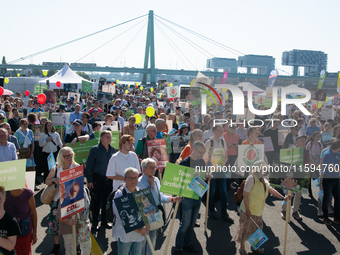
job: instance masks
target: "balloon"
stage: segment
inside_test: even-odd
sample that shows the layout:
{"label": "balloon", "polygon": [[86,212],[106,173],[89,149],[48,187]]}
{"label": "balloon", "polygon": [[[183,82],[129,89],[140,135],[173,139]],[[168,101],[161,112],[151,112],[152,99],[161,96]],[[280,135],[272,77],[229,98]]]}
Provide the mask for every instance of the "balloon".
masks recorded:
{"label": "balloon", "polygon": [[140,90],[143,90],[143,86],[140,86]]}
{"label": "balloon", "polygon": [[313,109],[317,108],[316,107],[315,103],[313,106]]}
{"label": "balloon", "polygon": [[230,95],[226,94],[226,100],[228,100],[229,96]]}
{"label": "balloon", "polygon": [[139,86],[139,82],[138,83],[137,81],[136,86]]}
{"label": "balloon", "polygon": [[62,82],[58,81],[57,80],[56,85],[58,88],[61,87],[61,83]]}
{"label": "balloon", "polygon": [[128,86],[130,89],[130,84]]}
{"label": "balloon", "polygon": [[210,106],[214,103],[210,102],[210,96],[207,101],[207,105]]}
{"label": "balloon", "polygon": [[142,118],[140,114],[135,114],[134,116],[136,120],[135,124],[139,124],[141,122]]}
{"label": "balloon", "polygon": [[30,94],[28,90],[25,91],[25,96],[29,96],[29,94]]}
{"label": "balloon", "polygon": [[17,73],[17,77],[20,77],[20,73]]}
{"label": "balloon", "polygon": [[111,81],[111,85],[114,85],[113,81],[112,83]]}
{"label": "balloon", "polygon": [[7,78],[5,78],[4,81],[7,85],[9,83],[9,79]]}
{"label": "balloon", "polygon": [[173,99],[175,98],[170,98],[171,101],[175,100]]}
{"label": "balloon", "polygon": [[325,101],[326,103],[330,100],[329,99],[326,95],[326,99]]}
{"label": "balloon", "polygon": [[318,102],[318,108],[321,108],[323,106],[322,102]]}
{"label": "balloon", "polygon": [[40,104],[44,104],[46,100],[46,95],[44,94],[39,94],[37,98],[37,100]]}
{"label": "balloon", "polygon": [[43,75],[46,76],[47,76],[48,72],[47,71],[43,71]]}
{"label": "balloon", "polygon": [[149,117],[153,116],[155,113],[155,109],[152,107],[147,107],[146,111],[146,115]]}
{"label": "balloon", "polygon": [[154,89],[152,88],[150,88],[150,90],[152,93]]}
{"label": "balloon", "polygon": [[138,88],[138,85],[134,86],[137,88]]}
{"label": "balloon", "polygon": [[116,84],[120,83],[119,82],[119,80],[116,80]]}
{"label": "balloon", "polygon": [[227,88],[223,88],[221,89],[223,93],[224,91],[226,93],[228,89]]}
{"label": "balloon", "polygon": [[3,87],[0,87],[0,97],[4,92],[4,91]]}
{"label": "balloon", "polygon": [[170,87],[174,86],[173,85],[173,83],[170,83]]}
{"label": "balloon", "polygon": [[125,93],[128,94],[130,92],[127,90],[125,90]]}

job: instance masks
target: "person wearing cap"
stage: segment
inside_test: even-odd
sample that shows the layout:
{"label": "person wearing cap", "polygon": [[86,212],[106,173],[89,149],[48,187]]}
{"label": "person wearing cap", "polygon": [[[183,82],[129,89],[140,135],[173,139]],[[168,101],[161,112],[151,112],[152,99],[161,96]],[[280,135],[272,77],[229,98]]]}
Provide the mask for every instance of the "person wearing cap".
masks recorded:
{"label": "person wearing cap", "polygon": [[76,110],[70,114],[69,120],[70,124],[73,124],[73,121],[76,119],[81,119],[82,113],[81,111],[80,113],[80,105],[78,104],[76,104],[74,108]]}
{"label": "person wearing cap", "polygon": [[123,135],[120,140],[119,145],[120,151],[114,154],[109,161],[106,173],[106,177],[113,180],[112,185],[112,190],[114,191],[118,189],[120,185],[124,183],[124,172],[126,168],[132,167],[138,170],[139,173],[141,173],[139,161],[137,155],[133,150],[134,142],[134,138],[129,135]]}
{"label": "person wearing cap", "polygon": [[139,159],[144,159],[149,157],[147,145],[147,142],[145,141],[149,140],[156,139],[157,131],[157,129],[155,125],[154,124],[150,124],[146,127],[146,131],[147,135],[143,137],[138,141],[135,151]]}
{"label": "person wearing cap", "polygon": [[119,94],[118,95],[118,96],[121,101],[120,107],[121,106],[122,108],[122,106],[127,104],[127,102],[123,97],[123,95],[125,94],[121,93]]}
{"label": "person wearing cap", "polygon": [[93,109],[91,108],[95,105],[92,105],[92,101],[87,101],[86,105],[83,106],[83,112],[87,112],[91,109]]}
{"label": "person wearing cap", "polygon": [[106,173],[109,161],[116,151],[114,147],[111,144],[112,139],[112,135],[110,131],[104,130],[100,135],[100,140],[99,144],[91,148],[87,161],[85,170],[84,174],[87,179],[89,189],[93,189],[94,194],[96,195],[96,199],[94,199],[94,206],[92,211],[93,215],[92,227],[91,229],[93,233],[98,230],[99,213],[101,208],[101,227],[111,229],[112,227],[107,223],[106,218],[106,204],[108,195],[112,192],[112,181],[106,178]]}
{"label": "person wearing cap", "polygon": [[91,126],[94,122],[99,121],[103,121],[102,119],[98,117],[99,114],[98,109],[94,109],[92,112],[92,116],[89,120],[88,122]]}
{"label": "person wearing cap", "polygon": [[96,98],[93,102],[94,105],[93,108],[92,108],[87,112],[92,115],[93,110],[95,109],[99,110],[97,111],[101,113],[104,111],[100,108],[99,107],[99,100],[97,99]]}
{"label": "person wearing cap", "polygon": [[44,109],[41,108],[39,103],[36,99],[36,101],[34,101],[34,108],[33,108],[29,111],[30,113],[33,112],[44,112]]}
{"label": "person wearing cap", "polygon": [[142,105],[141,98],[142,97],[138,96],[136,98],[137,107],[143,106]]}
{"label": "person wearing cap", "polygon": [[70,133],[66,135],[63,145],[66,146],[67,143],[71,143],[71,146],[75,146],[76,142],[80,142],[83,143],[88,140],[90,139],[90,138],[89,134],[85,131],[82,130],[83,126],[83,122],[81,120],[77,119],[73,122],[73,126],[74,130]]}
{"label": "person wearing cap", "polygon": [[72,99],[67,99],[67,102],[65,103],[67,103],[65,111],[67,112],[71,112],[75,111],[75,108],[73,107],[73,103]]}
{"label": "person wearing cap", "polygon": [[[265,205],[265,201],[269,193],[274,196],[281,200],[291,199],[291,196],[282,196],[280,193],[270,186],[269,182],[264,178],[265,171],[264,167],[268,165],[262,160],[254,163],[254,171],[247,178],[244,186],[243,199],[241,203],[240,212],[239,224],[238,228],[237,233],[234,238],[236,242],[240,243],[239,253],[242,255],[248,254],[245,249],[245,243],[250,236],[259,228],[263,229],[263,222],[262,215]],[[264,248],[258,248],[255,253],[264,253]],[[256,251],[252,248],[251,248],[252,252]]]}
{"label": "person wearing cap", "polygon": [[127,109],[124,105],[121,109],[121,115],[120,115],[124,120],[125,122],[126,120],[126,113]]}

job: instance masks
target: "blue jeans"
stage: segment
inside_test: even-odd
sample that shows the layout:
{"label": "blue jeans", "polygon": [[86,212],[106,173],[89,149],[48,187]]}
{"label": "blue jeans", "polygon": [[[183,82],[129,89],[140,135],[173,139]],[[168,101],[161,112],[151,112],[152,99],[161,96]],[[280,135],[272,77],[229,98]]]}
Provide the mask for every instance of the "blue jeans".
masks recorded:
{"label": "blue jeans", "polygon": [[215,203],[214,196],[216,189],[216,187],[218,184],[221,197],[221,215],[226,215],[227,213],[227,188],[226,183],[227,183],[225,178],[213,178],[210,182],[210,187],[209,206],[209,210],[210,212],[214,212],[215,210]]}
{"label": "blue jeans", "polygon": [[332,194],[334,198],[334,219],[340,219],[339,211],[340,207],[339,208],[340,190],[339,179],[333,178],[335,179],[329,178],[323,178],[322,182],[324,194],[322,205],[323,215],[324,218],[328,218],[328,205],[330,201],[331,197]]}
{"label": "blue jeans", "polygon": [[129,251],[130,253],[130,255],[141,255],[145,254],[145,246],[146,240],[139,242],[133,242],[125,243],[121,242],[119,238],[118,239],[118,255],[129,255]]}
{"label": "blue jeans", "polygon": [[198,215],[201,203],[201,197],[197,200],[192,199],[188,198],[182,198],[182,217],[181,222],[176,238],[176,246],[175,244],[176,249],[181,250],[183,247],[183,245],[188,245],[190,244],[192,235],[194,231],[194,225]]}
{"label": "blue jeans", "polygon": [[[156,230],[149,231],[149,236],[154,249],[155,249],[156,242],[157,232],[158,229],[154,229]],[[147,247],[147,255],[151,255],[152,254],[149,246],[148,242],[146,243]]]}

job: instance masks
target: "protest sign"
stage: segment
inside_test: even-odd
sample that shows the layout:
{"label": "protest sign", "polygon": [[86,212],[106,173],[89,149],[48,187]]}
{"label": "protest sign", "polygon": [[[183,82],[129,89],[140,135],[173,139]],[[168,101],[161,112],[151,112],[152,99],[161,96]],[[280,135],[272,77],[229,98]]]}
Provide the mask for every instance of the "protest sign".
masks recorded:
{"label": "protest sign", "polygon": [[4,186],[4,187],[6,191],[24,188],[25,186],[25,179],[26,163],[26,159],[20,159],[22,160],[17,160],[2,162],[0,164],[0,186]]}
{"label": "protest sign", "polygon": [[46,96],[46,100],[43,106],[43,107],[45,110],[46,111],[55,111],[57,106],[57,97],[56,93],[52,90],[44,90],[43,92]]}
{"label": "protest sign", "polygon": [[47,158],[48,166],[48,167],[50,171],[52,167],[55,166],[56,166],[56,162],[54,156],[53,152],[52,154],[51,152]]}
{"label": "protest sign", "polygon": [[93,87],[92,89],[93,84],[90,82],[83,80],[82,81],[82,89],[81,89],[83,92],[87,92],[92,93],[93,91]]}
{"label": "protest sign", "polygon": [[[173,195],[180,196],[197,200],[199,199],[199,196],[188,186],[195,177],[196,170],[193,168],[183,166],[170,163],[167,163],[164,173],[162,184],[160,190],[162,192]],[[200,178],[204,178],[205,174],[203,171],[200,171]]]}
{"label": "protest sign", "polygon": [[325,102],[326,100],[327,95],[327,91],[325,89],[315,88],[311,88],[310,90],[311,94],[311,98],[312,100],[321,101]]}
{"label": "protest sign", "polygon": [[172,120],[166,120],[166,122],[169,132],[173,127],[173,125]]}
{"label": "protest sign", "polygon": [[340,109],[340,95],[334,95],[333,104],[333,109]]}
{"label": "protest sign", "polygon": [[189,136],[172,136],[171,138],[173,145],[173,153],[176,154],[180,154],[186,145],[188,144],[189,140]]}
{"label": "protest sign", "polygon": [[330,133],[324,133],[320,134],[322,135],[322,142],[329,142],[333,137],[333,132],[328,132]]}
{"label": "protest sign", "polygon": [[167,90],[168,98],[171,98],[180,97],[180,93],[179,86],[175,86],[171,87]]}
{"label": "protest sign", "polygon": [[169,156],[172,152],[172,149],[171,138],[169,134],[168,136],[164,137],[164,138],[166,142],[166,147],[167,153]]}
{"label": "protest sign", "polygon": [[130,110],[132,109],[126,111],[126,117],[129,118],[131,114],[134,114],[134,110]]}
{"label": "protest sign", "polygon": [[280,162],[283,162],[298,165],[303,165],[304,153],[304,148],[302,147],[296,147],[292,148],[282,149],[280,151]]}
{"label": "protest sign", "polygon": [[[110,144],[116,149],[119,149],[119,131],[111,131],[112,135],[112,140]],[[103,131],[94,131],[94,133],[95,139],[100,140],[100,136],[102,132]],[[99,140],[98,144],[100,142]]]}
{"label": "protest sign", "polygon": [[264,243],[269,239],[259,227],[248,239],[248,241],[254,249],[255,251]]}
{"label": "protest sign", "polygon": [[264,143],[264,151],[266,152],[270,151],[274,151],[274,149],[271,137],[258,137],[257,139],[262,142],[263,145]]}
{"label": "protest sign", "polygon": [[146,130],[135,130],[134,133],[134,140],[135,138],[134,144],[135,149],[137,146],[138,141],[143,137],[146,135]]}
{"label": "protest sign", "polygon": [[63,220],[72,216],[84,210],[84,184],[83,165],[66,170],[60,171],[60,195],[61,213],[61,217]]}
{"label": "protest sign", "polygon": [[283,130],[278,130],[278,145],[282,146],[283,145],[283,141],[287,135],[288,135],[289,131],[288,129],[281,129]]}
{"label": "protest sign", "polygon": [[[103,85],[102,88],[102,92],[110,93],[111,95],[114,94],[115,94],[115,86],[111,85]],[[111,99],[113,98],[109,99],[109,100],[113,100]],[[99,91],[98,93],[100,93]]]}
{"label": "protest sign", "polygon": [[189,186],[195,193],[201,197],[203,197],[203,196],[207,190],[208,190],[209,186],[208,184],[204,182],[204,180],[199,177],[200,176],[195,175],[193,180],[192,181],[189,185]]}
{"label": "protest sign", "polygon": [[29,188],[30,189],[34,192],[35,188],[35,180],[36,172],[34,171],[27,171],[29,172],[25,172],[25,187]]}
{"label": "protest sign", "polygon": [[98,92],[97,95],[97,99],[104,102],[105,105],[106,101],[111,101],[112,99],[112,95],[111,93],[103,92]]}
{"label": "protest sign", "polygon": [[70,92],[68,94],[68,99],[70,99],[74,101],[75,103],[79,103],[80,95],[80,93]]}
{"label": "protest sign", "polygon": [[68,143],[67,146],[72,148],[75,154],[74,159],[78,164],[81,164],[86,163],[90,150],[92,147],[98,144],[98,140],[94,139],[96,140],[89,140],[85,142],[82,145],[80,142],[76,142],[76,144],[75,146],[71,146],[71,143]]}
{"label": "protest sign", "polygon": [[42,124],[38,124],[36,125],[31,129],[33,129],[34,141],[39,141],[39,139],[43,132],[43,126]]}
{"label": "protest sign", "polygon": [[110,125],[111,126],[103,125],[102,124],[101,131],[107,130],[114,131],[119,131],[118,126],[118,121],[112,121]]}
{"label": "protest sign", "polygon": [[267,97],[263,96],[255,96],[254,99],[254,103],[260,105],[264,105],[265,103],[265,98]]}
{"label": "protest sign", "polygon": [[332,109],[326,108],[322,107],[324,108],[321,108],[321,120],[327,121],[329,119],[334,119],[334,110]]}
{"label": "protest sign", "polygon": [[48,85],[46,85],[34,84],[34,89],[33,94],[36,95],[43,93],[43,91],[48,89]]}
{"label": "protest sign", "polygon": [[245,166],[250,166],[254,164],[256,162],[264,159],[264,145],[262,144],[258,144],[256,145],[239,145],[238,148],[238,167]]}
{"label": "protest sign", "polygon": [[66,124],[70,124],[69,120],[70,116],[71,113],[52,113],[52,121],[54,125],[58,125],[62,126]]}
{"label": "protest sign", "polygon": [[147,140],[147,146],[150,159],[151,158],[155,160],[156,162],[156,168],[159,169],[165,168],[166,164],[168,161],[169,160],[166,147],[166,142],[164,138],[163,139],[159,139]]}

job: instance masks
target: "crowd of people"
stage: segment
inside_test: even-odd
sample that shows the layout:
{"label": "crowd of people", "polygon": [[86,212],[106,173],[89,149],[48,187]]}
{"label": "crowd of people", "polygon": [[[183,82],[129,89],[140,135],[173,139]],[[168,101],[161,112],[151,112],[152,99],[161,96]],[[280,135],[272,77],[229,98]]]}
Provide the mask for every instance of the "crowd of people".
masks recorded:
{"label": "crowd of people", "polygon": [[[188,167],[202,167],[214,165],[214,153],[221,151],[220,156],[224,159],[219,164],[225,166],[236,166],[238,158],[244,155],[238,155],[238,145],[263,145],[263,138],[270,137],[272,150],[266,151],[264,157],[256,164],[269,165],[280,161],[280,149],[303,147],[303,165],[307,164],[322,169],[319,175],[311,177],[308,188],[309,196],[313,196],[311,188],[313,178],[319,178],[319,189],[323,191],[323,197],[318,198],[318,217],[322,217],[325,225],[333,224],[328,216],[334,214],[334,224],[340,224],[339,205],[339,174],[331,170],[340,164],[340,122],[339,117],[327,120],[320,120],[321,109],[306,105],[312,115],[308,117],[293,105],[286,116],[281,115],[279,107],[272,116],[255,116],[256,121],[249,123],[238,120],[232,113],[232,102],[230,98],[221,106],[210,106],[205,114],[201,115],[201,105],[169,97],[157,89],[134,89],[117,85],[112,101],[101,101],[89,93],[84,93],[78,98],[68,98],[66,92],[59,96],[57,106],[52,109],[39,104],[36,96],[30,96],[26,106],[20,92],[13,96],[2,96],[0,115],[0,162],[26,159],[26,171],[36,171],[35,190],[38,192],[41,179],[47,185],[56,184],[58,188],[50,205],[50,212],[48,216],[48,233],[54,237],[54,245],[50,255],[59,254],[62,235],[66,254],[73,254],[73,243],[72,226],[77,226],[77,240],[80,245],[81,254],[90,254],[91,246],[90,232],[95,233],[101,228],[112,229],[112,236],[117,240],[118,254],[151,254],[150,244],[146,243],[145,234],[150,236],[152,247],[156,247],[157,230],[151,230],[148,225],[126,234],[119,216],[113,225],[107,220],[106,209],[108,196],[115,190],[115,199],[150,187],[157,207],[162,208],[162,203],[179,202],[180,226],[177,233],[173,254],[181,254],[185,251],[199,253],[198,247],[193,246],[191,240],[195,226],[199,227],[197,220],[198,214],[202,201],[184,197],[165,195],[160,191],[164,169],[156,169],[156,163],[160,160],[162,152],[155,149],[149,152],[146,141],[171,137],[173,151],[168,157],[168,162]],[[210,181],[209,210],[209,220],[222,220],[230,224],[239,221],[238,230],[234,240],[240,243],[239,254],[247,254],[244,243],[258,227],[263,228],[262,214],[268,193],[286,202],[282,204],[281,213],[282,220],[286,219],[286,207],[292,197],[284,195],[272,188],[263,171],[259,170],[241,177],[233,173],[229,176],[223,173],[200,175],[206,181]],[[11,254],[26,255],[31,254],[31,246],[37,242],[37,215],[33,191],[26,187],[19,189],[6,191],[0,185],[0,254]],[[91,149],[84,165],[84,175],[89,193],[84,188],[85,210],[75,218],[62,219],[60,190],[64,188],[60,183],[60,172],[79,166],[75,159],[75,153],[72,149],[78,142],[82,143],[98,138],[98,144]],[[238,205],[239,220],[230,218],[228,212],[228,193],[236,191],[244,179],[245,181],[242,201]],[[68,125],[57,128],[49,115],[55,112],[69,114]],[[302,219],[300,213],[301,193],[294,192],[292,215],[297,221]],[[112,146],[112,131],[119,131],[119,147]],[[47,159],[52,152],[56,160],[56,165],[49,170]],[[145,130],[145,136],[135,141],[136,130]],[[259,124],[263,119],[274,119],[273,124],[268,126]],[[216,120],[233,120],[237,124],[217,124]],[[215,193],[219,193],[220,207],[215,202]],[[290,128],[281,124],[284,119],[291,124]],[[323,139],[323,134],[331,134],[332,139]],[[154,109],[152,116],[146,112],[149,107]],[[112,202],[114,214],[118,215],[116,205]],[[95,137],[95,131],[100,131],[100,138]],[[264,253],[264,249],[258,248],[256,253]],[[264,105],[257,108],[264,109]]]}

